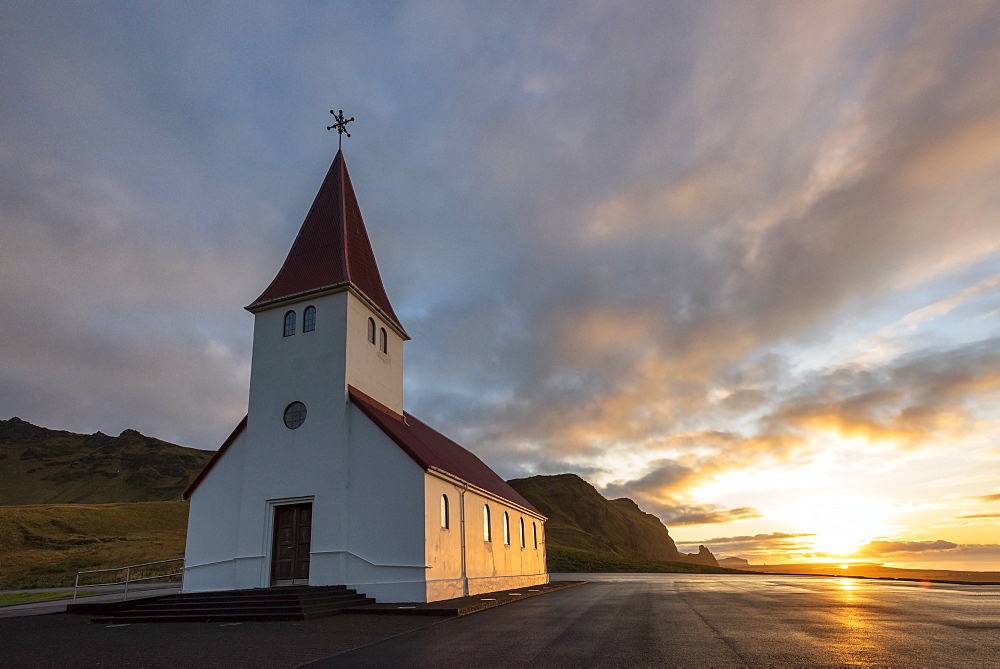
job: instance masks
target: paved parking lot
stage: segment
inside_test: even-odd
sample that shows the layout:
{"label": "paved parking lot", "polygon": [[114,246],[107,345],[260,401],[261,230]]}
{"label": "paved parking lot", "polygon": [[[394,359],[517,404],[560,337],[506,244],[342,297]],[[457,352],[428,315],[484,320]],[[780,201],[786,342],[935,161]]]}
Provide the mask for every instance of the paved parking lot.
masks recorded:
{"label": "paved parking lot", "polygon": [[0,620],[0,666],[216,666],[343,666],[686,665],[843,664],[983,666],[1000,664],[1000,586],[945,585],[815,577],[676,574],[611,575],[572,575],[595,582],[454,619],[389,616],[344,616],[297,623],[98,625],[80,616],[58,615]]}

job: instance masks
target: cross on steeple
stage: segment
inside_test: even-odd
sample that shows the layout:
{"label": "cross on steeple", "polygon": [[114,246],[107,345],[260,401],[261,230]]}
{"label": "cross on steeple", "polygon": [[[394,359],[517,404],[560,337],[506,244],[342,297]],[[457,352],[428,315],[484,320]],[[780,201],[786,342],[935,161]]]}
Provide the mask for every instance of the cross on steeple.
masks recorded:
{"label": "cross on steeple", "polygon": [[345,120],[342,108],[337,114],[334,110],[330,110],[330,114],[334,115],[335,121],[334,125],[328,126],[327,129],[328,131],[334,128],[338,129],[338,149],[341,149],[342,139],[342,135],[346,133],[349,138],[351,137],[350,133],[346,130],[347,123],[355,121],[354,117]]}

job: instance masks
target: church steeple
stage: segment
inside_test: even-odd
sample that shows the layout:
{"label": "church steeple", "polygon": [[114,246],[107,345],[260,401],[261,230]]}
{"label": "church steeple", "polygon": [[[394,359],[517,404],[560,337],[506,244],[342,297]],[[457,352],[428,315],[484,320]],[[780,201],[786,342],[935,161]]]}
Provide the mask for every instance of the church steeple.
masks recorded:
{"label": "church steeple", "polygon": [[293,298],[300,298],[350,284],[356,289],[396,327],[404,338],[408,338],[393,309],[384,288],[342,151],[338,152],[282,266],[269,286],[247,309],[252,311]]}

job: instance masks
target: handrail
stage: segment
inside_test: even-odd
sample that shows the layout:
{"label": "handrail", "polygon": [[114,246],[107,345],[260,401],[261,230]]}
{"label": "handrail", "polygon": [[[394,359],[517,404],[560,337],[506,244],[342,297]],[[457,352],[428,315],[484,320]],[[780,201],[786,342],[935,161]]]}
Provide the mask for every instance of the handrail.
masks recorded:
{"label": "handrail", "polygon": [[[79,588],[81,575],[108,572],[120,573],[123,569],[125,573],[125,579],[103,583],[87,584],[83,586],[87,588],[94,587],[99,587],[125,584],[123,600],[127,600],[130,583],[138,583],[144,581],[154,580],[182,575],[184,570],[183,564],[184,556],[166,560],[156,561],[114,568],[88,570],[77,572],[74,586],[73,601],[76,601]],[[168,573],[136,578],[131,578],[132,570],[155,565],[172,563],[181,561],[182,565],[179,570]]]}

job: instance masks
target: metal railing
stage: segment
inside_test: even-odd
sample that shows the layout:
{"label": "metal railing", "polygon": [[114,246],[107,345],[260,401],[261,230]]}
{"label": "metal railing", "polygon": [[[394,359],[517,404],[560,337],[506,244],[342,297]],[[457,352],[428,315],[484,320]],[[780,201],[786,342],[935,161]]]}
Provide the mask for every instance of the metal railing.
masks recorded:
{"label": "metal railing", "polygon": [[[129,584],[167,579],[178,579],[183,573],[184,556],[172,559],[114,568],[83,571],[77,573],[74,586],[73,599],[75,603],[79,588],[94,588],[124,585],[124,591],[123,600],[128,600]],[[94,574],[114,574],[114,580],[96,583],[81,583],[81,575],[87,582]],[[162,565],[175,565],[168,567]]]}

